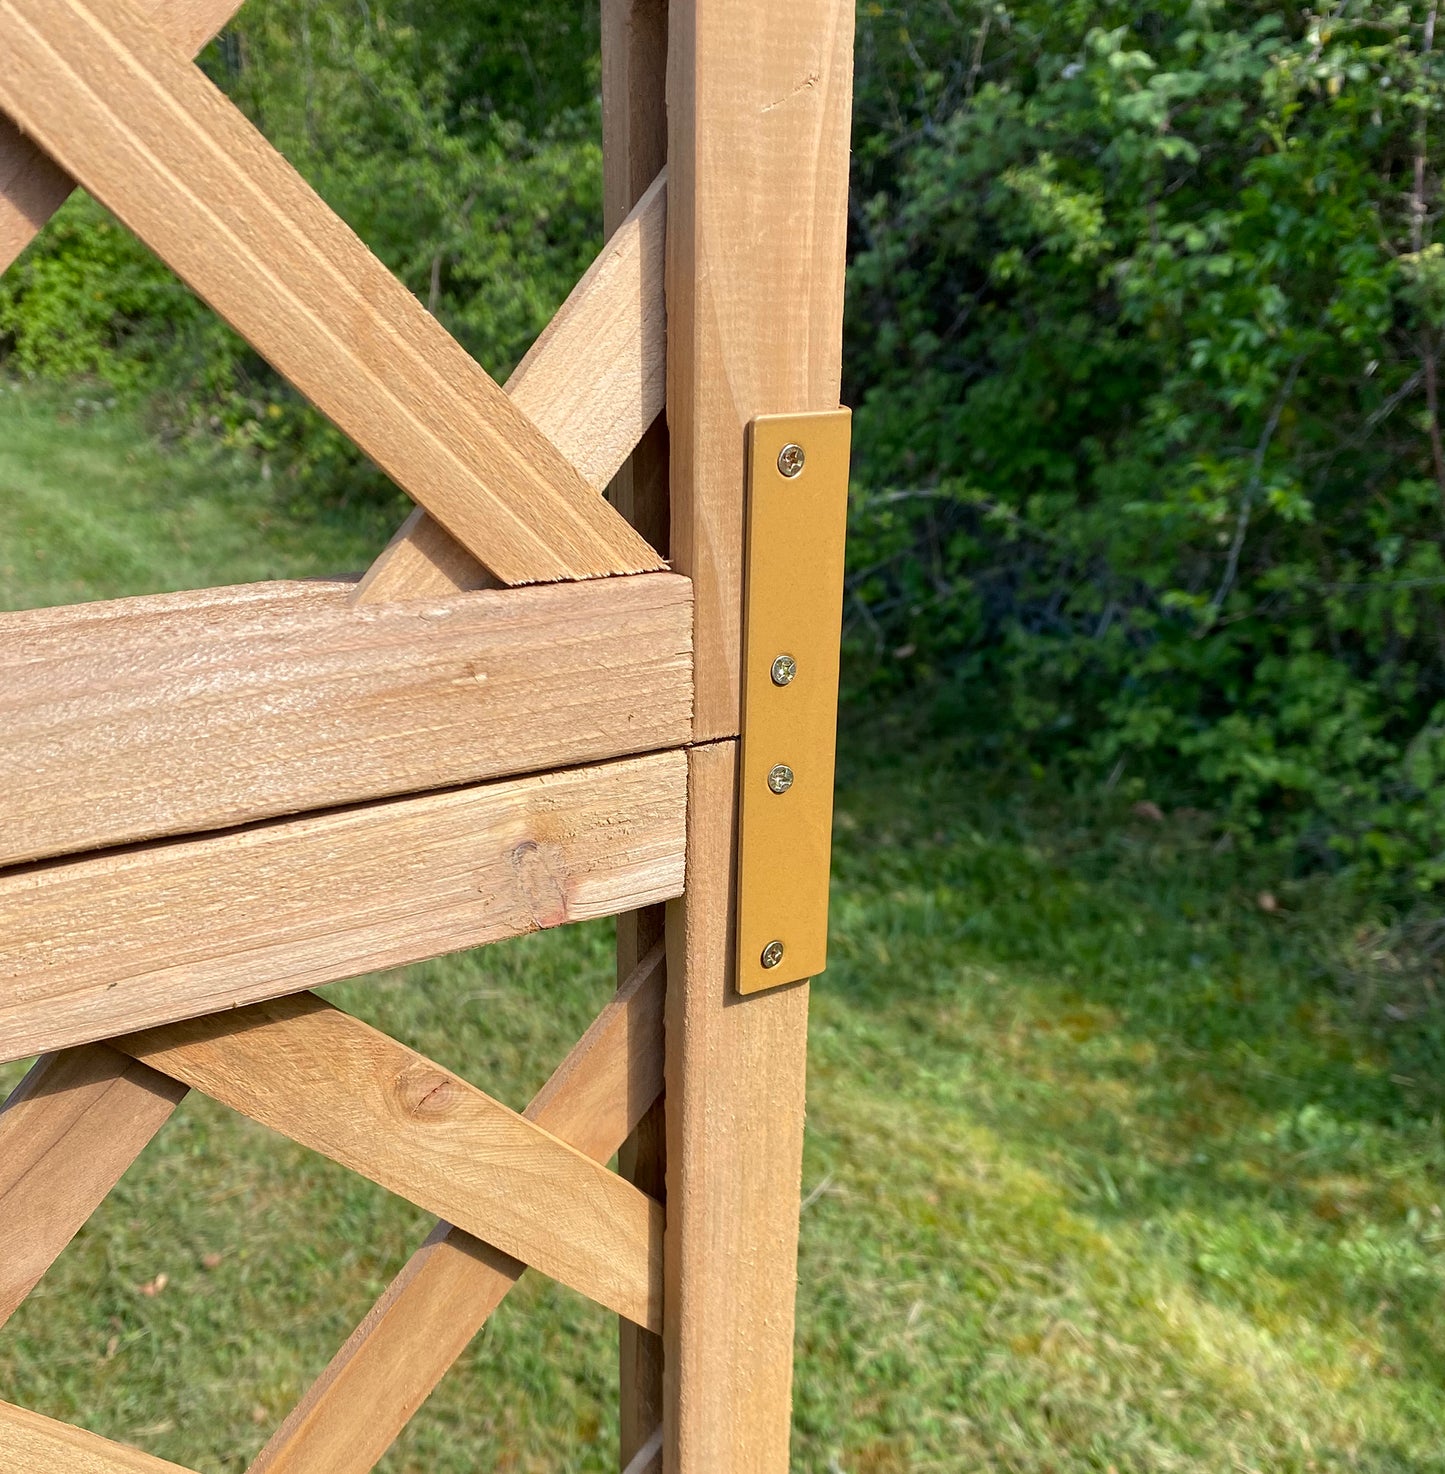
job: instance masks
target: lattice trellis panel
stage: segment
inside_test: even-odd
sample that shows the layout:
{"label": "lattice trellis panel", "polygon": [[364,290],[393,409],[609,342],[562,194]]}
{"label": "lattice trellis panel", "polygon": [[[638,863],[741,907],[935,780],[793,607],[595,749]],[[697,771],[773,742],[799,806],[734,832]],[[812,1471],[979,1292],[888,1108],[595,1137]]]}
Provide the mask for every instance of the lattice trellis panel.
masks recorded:
{"label": "lattice trellis panel", "polygon": [[[0,1112],[0,1324],[20,1303],[191,1088],[209,1095],[438,1215],[438,1226],[272,1437],[252,1469],[360,1474],[371,1468],[528,1265],[616,1311],[622,1327],[622,1467],[719,1473],[786,1469],[807,984],[741,998],[732,966],[745,428],[757,415],[837,407],[851,28],[844,1],[603,0],[607,245],[504,389],[482,371],[190,60],[235,11],[234,0],[0,0],[0,270],[11,264],[78,183],[110,209],[409,494],[418,508],[359,582],[253,585],[0,617],[0,1059],[43,1055]],[[318,984],[580,919],[619,916],[619,991],[523,1114],[314,995]],[[0,1470],[157,1470],[174,1466],[28,1411],[0,1403]]]}

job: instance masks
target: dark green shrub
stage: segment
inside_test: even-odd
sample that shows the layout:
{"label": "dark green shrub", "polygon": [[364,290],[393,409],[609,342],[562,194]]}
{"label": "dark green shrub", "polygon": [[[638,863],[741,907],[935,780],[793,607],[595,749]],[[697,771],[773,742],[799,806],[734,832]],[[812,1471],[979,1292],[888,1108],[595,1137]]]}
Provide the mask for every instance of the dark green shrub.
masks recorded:
{"label": "dark green shrub", "polygon": [[850,629],[881,683],[926,677],[946,687],[945,707],[1097,782],[1135,780],[1155,797],[1215,807],[1238,832],[1283,840],[1307,864],[1349,864],[1427,889],[1445,879],[1445,798],[1434,776],[1445,755],[1444,461],[1435,388],[1445,315],[1445,255],[1434,241],[1443,64],[1426,42],[1424,6],[1343,3],[1328,16],[1250,4],[952,6],[865,11],[848,365],[859,410]]}

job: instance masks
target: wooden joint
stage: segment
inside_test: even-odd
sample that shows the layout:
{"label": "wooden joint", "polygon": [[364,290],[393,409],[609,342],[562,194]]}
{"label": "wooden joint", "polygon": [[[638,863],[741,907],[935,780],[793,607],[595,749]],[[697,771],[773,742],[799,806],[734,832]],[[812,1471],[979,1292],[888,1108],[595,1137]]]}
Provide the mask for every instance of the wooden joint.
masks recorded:
{"label": "wooden joint", "polygon": [[851,414],[844,410],[758,417],[750,425],[747,473],[737,928],[739,993],[748,994],[815,976],[826,967],[833,790]]}

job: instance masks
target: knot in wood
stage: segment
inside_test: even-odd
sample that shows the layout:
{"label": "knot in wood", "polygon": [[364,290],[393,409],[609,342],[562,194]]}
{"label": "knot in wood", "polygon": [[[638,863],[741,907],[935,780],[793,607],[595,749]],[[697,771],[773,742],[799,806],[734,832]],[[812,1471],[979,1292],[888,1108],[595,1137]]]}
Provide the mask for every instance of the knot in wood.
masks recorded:
{"label": "knot in wood", "polygon": [[409,1117],[426,1119],[445,1116],[464,1092],[460,1082],[428,1062],[417,1060],[405,1067],[396,1077],[393,1089],[394,1098],[402,1113]]}
{"label": "knot in wood", "polygon": [[537,928],[552,927],[567,922],[569,914],[566,886],[567,865],[565,857],[557,845],[528,838],[514,845],[510,855],[517,891]]}

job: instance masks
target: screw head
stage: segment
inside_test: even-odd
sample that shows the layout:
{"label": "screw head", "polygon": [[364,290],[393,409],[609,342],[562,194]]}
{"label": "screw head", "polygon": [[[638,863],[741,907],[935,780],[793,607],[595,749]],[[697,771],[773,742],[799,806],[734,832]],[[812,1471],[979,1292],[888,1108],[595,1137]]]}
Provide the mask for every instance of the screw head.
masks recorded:
{"label": "screw head", "polygon": [[780,965],[784,956],[784,944],[779,940],[773,940],[768,943],[762,951],[760,959],[763,968],[771,970]]}
{"label": "screw head", "polygon": [[780,687],[788,686],[795,678],[797,671],[797,664],[795,658],[789,654],[780,654],[773,661],[771,667],[771,678],[773,683]]}
{"label": "screw head", "polygon": [[804,468],[805,456],[803,448],[798,443],[788,443],[780,450],[777,460],[778,469],[785,478],[791,479],[797,477]]}
{"label": "screw head", "polygon": [[785,764],[777,764],[770,769],[767,779],[769,789],[775,794],[784,794],[793,786],[795,775],[791,767]]}

